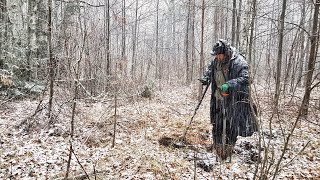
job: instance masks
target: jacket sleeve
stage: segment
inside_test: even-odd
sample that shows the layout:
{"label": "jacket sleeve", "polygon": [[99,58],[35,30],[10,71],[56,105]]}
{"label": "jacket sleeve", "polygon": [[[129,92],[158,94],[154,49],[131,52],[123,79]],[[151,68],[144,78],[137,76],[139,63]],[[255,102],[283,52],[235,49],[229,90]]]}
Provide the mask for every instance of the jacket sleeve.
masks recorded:
{"label": "jacket sleeve", "polygon": [[235,64],[233,68],[234,68],[233,70],[237,75],[237,77],[226,82],[229,86],[230,89],[231,87],[231,90],[239,91],[245,89],[243,88],[247,87],[249,79],[249,75],[248,66],[247,62],[243,60],[242,62],[241,60],[239,64]]}

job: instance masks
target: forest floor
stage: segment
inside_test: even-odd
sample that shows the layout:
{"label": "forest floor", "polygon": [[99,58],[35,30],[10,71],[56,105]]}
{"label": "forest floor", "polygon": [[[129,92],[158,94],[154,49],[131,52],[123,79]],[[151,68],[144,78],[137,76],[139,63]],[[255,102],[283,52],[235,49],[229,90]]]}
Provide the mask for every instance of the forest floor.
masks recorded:
{"label": "forest floor", "polygon": [[[53,109],[55,123],[49,127],[45,110],[40,111],[34,115],[40,99],[26,99],[7,102],[1,101],[0,112],[0,179],[62,179],[65,175],[70,143],[72,143],[74,153],[72,157],[69,177],[85,178],[86,172],[91,179],[195,179],[253,179],[257,165],[257,161],[254,153],[258,153],[258,134],[245,138],[239,136],[231,162],[216,161],[215,153],[207,149],[211,144],[211,125],[209,121],[209,106],[210,96],[207,94],[187,134],[187,140],[191,145],[181,148],[161,145],[159,141],[167,137],[172,138],[181,137],[192,116],[197,103],[196,96],[196,87],[163,87],[161,91],[157,89],[151,99],[139,97],[131,97],[119,96],[117,104],[117,116],[113,115],[115,111],[114,100],[110,97],[100,97],[99,101],[87,100],[77,100],[74,137],[70,139],[70,124],[72,113],[72,102],[67,100],[67,94],[62,91],[56,93]],[[275,179],[320,179],[320,110],[316,100],[320,93],[315,93],[311,102],[310,116],[306,119],[299,122],[290,139],[280,166],[279,174]],[[272,118],[271,131],[269,131],[269,121],[272,114],[272,96],[269,89],[258,87],[254,96],[260,111],[258,118],[261,123],[261,139],[266,145],[269,141],[269,154],[257,166],[261,169],[265,161],[266,173],[258,171],[257,175],[262,175],[271,179],[284,146],[285,139],[291,130],[297,115],[302,96],[302,92],[282,98],[278,114]],[[111,148],[112,142],[115,116],[117,120],[115,146]],[[261,153],[264,158],[267,147],[263,147]],[[46,104],[41,104],[40,109],[46,109]]]}

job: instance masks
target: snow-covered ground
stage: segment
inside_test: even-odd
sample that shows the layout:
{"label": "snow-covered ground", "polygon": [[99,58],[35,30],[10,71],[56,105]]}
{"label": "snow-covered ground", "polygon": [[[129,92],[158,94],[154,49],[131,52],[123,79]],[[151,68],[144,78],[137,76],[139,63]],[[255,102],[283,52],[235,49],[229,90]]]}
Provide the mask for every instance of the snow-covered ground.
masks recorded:
{"label": "snow-covered ground", "polygon": [[[255,98],[260,110],[259,119],[262,123],[261,134],[262,142],[269,146],[269,153],[265,157],[266,147],[262,148],[261,155],[270,161],[262,161],[257,165],[257,161],[251,161],[250,153],[258,153],[258,144],[259,134],[247,138],[239,137],[231,162],[216,162],[215,153],[206,149],[211,143],[211,125],[209,121],[209,93],[205,98],[188,132],[187,138],[193,147],[177,148],[159,145],[159,140],[163,137],[181,137],[190,119],[197,104],[195,87],[166,87],[161,91],[157,91],[152,99],[119,97],[116,118],[117,122],[115,148],[111,148],[113,136],[114,117],[114,106],[112,98],[93,102],[82,100],[77,102],[74,139],[70,139],[71,103],[64,97],[56,98],[54,109],[56,120],[54,126],[48,126],[45,109],[31,118],[34,113],[39,101],[33,100],[23,100],[4,103],[0,110],[0,179],[57,179],[64,178],[71,142],[74,150],[69,177],[83,178],[86,172],[93,179],[155,179],[193,179],[196,175],[196,179],[253,179],[256,167],[260,168],[256,174],[271,178],[283,148],[285,140],[296,118],[301,94],[296,94],[293,99],[288,95],[282,100],[278,115],[273,117],[271,125],[271,136],[269,130],[269,120],[271,116],[271,102],[272,94],[267,94],[262,88],[257,90]],[[280,165],[280,172],[276,179],[320,179],[320,110],[315,107],[311,109],[310,117],[306,120],[301,120],[290,139],[283,161]],[[212,170],[208,172],[199,166],[204,160],[211,165]],[[270,165],[269,171],[264,174],[260,170],[264,164],[266,171]],[[243,145],[248,143],[254,146],[247,149]]]}

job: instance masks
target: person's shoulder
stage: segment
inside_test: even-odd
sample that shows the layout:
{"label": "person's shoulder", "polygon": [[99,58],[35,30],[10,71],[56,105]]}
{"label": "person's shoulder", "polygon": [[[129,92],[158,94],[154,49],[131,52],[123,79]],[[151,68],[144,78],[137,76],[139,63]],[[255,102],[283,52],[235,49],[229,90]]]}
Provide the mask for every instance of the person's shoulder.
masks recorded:
{"label": "person's shoulder", "polygon": [[239,53],[237,53],[234,58],[234,63],[237,64],[247,64],[246,58],[241,54]]}
{"label": "person's shoulder", "polygon": [[239,61],[243,63],[247,63],[247,61],[245,57],[241,54],[239,54],[238,57]]}
{"label": "person's shoulder", "polygon": [[244,67],[248,67],[248,64],[244,56],[240,54],[237,54],[234,58],[233,62],[232,63],[232,67],[236,68],[237,69],[243,69]]}

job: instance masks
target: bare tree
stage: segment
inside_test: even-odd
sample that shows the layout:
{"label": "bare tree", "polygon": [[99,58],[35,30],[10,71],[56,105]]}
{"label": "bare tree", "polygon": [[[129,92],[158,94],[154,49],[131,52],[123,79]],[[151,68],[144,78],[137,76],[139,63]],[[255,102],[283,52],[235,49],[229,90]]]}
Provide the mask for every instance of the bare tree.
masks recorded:
{"label": "bare tree", "polygon": [[177,44],[176,39],[176,16],[175,7],[176,5],[175,0],[171,0],[170,2],[172,6],[172,44],[173,50],[172,57],[173,55],[172,59],[174,64],[174,72],[177,72],[177,55],[178,53],[176,49],[176,42]]}
{"label": "bare tree", "polygon": [[185,55],[186,69],[185,74],[186,72],[186,84],[189,84],[191,81],[190,65],[189,58],[189,40],[190,24],[191,8],[191,0],[188,0],[187,9],[187,17],[185,33],[185,53],[184,51]]}
{"label": "bare tree", "polygon": [[231,34],[232,36],[231,40],[231,44],[234,46],[236,46],[237,43],[236,38],[236,26],[237,20],[236,22],[237,13],[236,4],[237,6],[237,1],[235,0],[233,0],[233,4],[232,15],[232,28],[231,32],[232,30]]}
{"label": "bare tree", "polygon": [[235,46],[238,50],[240,46],[240,37],[241,21],[241,12],[242,4],[242,0],[239,0],[238,10],[237,13],[236,32],[236,37],[235,42],[236,42]]}
{"label": "bare tree", "polygon": [[105,69],[107,77],[108,77],[107,82],[107,87],[109,87],[109,78],[111,74],[111,55],[110,38],[111,38],[110,31],[110,0],[105,0],[105,9],[104,7],[105,15],[105,29],[104,33],[105,41],[105,55],[106,65]]}
{"label": "bare tree", "polygon": [[[213,39],[218,39],[219,37],[219,22],[218,24],[219,18],[219,13],[218,15],[219,11],[219,7],[218,6],[214,8],[212,9],[214,9],[213,16],[213,22],[214,20],[213,25],[213,29],[212,33],[213,33],[212,35]],[[212,43],[213,45],[213,42]]]}
{"label": "bare tree", "polygon": [[4,66],[4,60],[6,55],[5,54],[7,48],[6,47],[7,40],[8,24],[7,6],[7,1],[5,0],[1,0],[0,3],[0,28],[1,26],[0,35],[0,68],[1,70]]}
{"label": "bare tree", "polygon": [[34,39],[33,41],[35,35],[35,31],[36,7],[36,1],[34,0],[28,0],[28,14],[27,18],[28,20],[27,41],[26,60],[25,65],[23,65],[24,71],[25,72],[23,76],[24,76],[27,81],[30,81],[31,79],[31,70],[32,62],[35,56],[34,48],[33,48],[35,45]]}
{"label": "bare tree", "polygon": [[[205,13],[205,0],[202,0],[201,15],[201,31],[200,48],[200,63],[199,72],[199,76],[200,78],[203,74],[204,68],[203,70],[204,66],[204,29]],[[199,85],[198,100],[200,100],[202,96],[203,87],[201,83]]]}
{"label": "bare tree", "polygon": [[248,61],[251,66],[251,67],[255,67],[254,58],[252,58],[253,45],[254,41],[253,43],[254,33],[255,26],[256,12],[257,14],[256,9],[256,0],[253,0],[252,3],[252,13],[250,25],[250,35],[249,42],[248,57]]}
{"label": "bare tree", "polygon": [[139,0],[136,0],[135,15],[135,21],[133,29],[132,47],[132,57],[131,74],[131,78],[133,79],[137,78],[135,77],[136,73],[136,53],[137,37],[138,20],[138,8]]}
{"label": "bare tree", "polygon": [[111,147],[114,148],[115,146],[116,136],[117,120],[117,108],[118,104],[117,100],[118,96],[117,98],[118,88],[116,84],[115,88],[114,97],[114,115],[113,130],[113,137]]}
{"label": "bare tree", "polygon": [[277,58],[277,65],[276,82],[276,86],[274,99],[275,99],[274,107],[276,108],[278,107],[280,92],[281,73],[282,69],[282,56],[283,46],[284,28],[284,23],[286,11],[286,6],[287,2],[288,1],[284,0],[282,2],[282,8],[281,15],[279,21],[279,40]]}
{"label": "bare tree", "polygon": [[121,26],[121,35],[122,33],[121,42],[121,59],[122,63],[119,65],[123,66],[121,68],[123,72],[122,72],[126,77],[127,69],[127,65],[126,67],[127,62],[126,51],[126,0],[122,0],[122,9]]}
{"label": "bare tree", "polygon": [[[72,157],[72,153],[74,152],[72,143],[74,136],[75,125],[75,121],[76,111],[77,101],[79,98],[79,90],[81,71],[81,64],[84,52],[88,34],[86,30],[83,30],[81,27],[80,31],[81,29],[80,33],[82,33],[82,45],[80,48],[79,56],[76,62],[74,69],[74,90],[72,106],[72,112],[70,124],[70,131],[69,154],[67,164],[67,168],[65,176],[65,179],[67,179],[69,175]],[[77,0],[77,6],[80,7],[79,0]],[[79,14],[79,23],[81,23],[80,18],[80,11]],[[51,6],[52,8],[52,3]],[[51,16],[50,14],[49,17]],[[48,0],[50,1],[52,0]]]}
{"label": "bare tree", "polygon": [[319,32],[318,25],[318,20],[319,12],[320,0],[316,0],[314,5],[315,7],[314,15],[313,16],[312,35],[310,39],[311,43],[309,59],[308,66],[308,70],[306,78],[305,91],[305,95],[302,102],[303,106],[302,113],[303,116],[307,116],[308,114],[309,103],[310,99],[310,95],[313,88],[312,85],[313,78],[313,74],[315,70],[316,54],[318,46],[318,30]]}
{"label": "bare tree", "polygon": [[[300,46],[300,50],[298,60],[299,63],[298,70],[297,84],[301,87],[302,85],[303,66],[304,65],[305,53],[304,54],[305,48],[305,32],[301,30],[300,31],[299,36]],[[305,0],[302,0],[301,5],[302,3],[301,17],[299,26],[303,28],[304,28],[304,26],[306,15],[306,4]]]}
{"label": "bare tree", "polygon": [[155,69],[156,67],[155,72],[155,78],[158,79],[160,78],[160,70],[159,53],[159,0],[157,0],[156,5],[156,39],[155,44],[156,42],[155,47],[155,62],[156,64]]}
{"label": "bare tree", "polygon": [[[289,53],[286,57],[286,64],[284,76],[283,91],[286,92],[289,84],[289,82],[294,83],[291,81],[294,81],[294,77],[293,77],[289,74],[293,71],[295,71],[295,58],[298,51],[297,52],[298,42],[298,37],[299,31],[297,31],[294,36]],[[289,79],[290,77],[290,81]],[[293,73],[294,75],[294,72]]]}
{"label": "bare tree", "polygon": [[191,20],[190,27],[190,47],[191,57],[190,78],[190,82],[192,82],[194,74],[195,57],[195,25],[196,17],[195,6],[196,8],[195,0],[192,0],[191,11],[190,22]]}
{"label": "bare tree", "polygon": [[52,44],[52,0],[48,0],[48,20],[47,24],[48,34],[47,38],[48,44],[48,50],[49,58],[48,62],[49,76],[49,97],[48,112],[48,116],[50,120],[50,124],[51,123],[53,122],[52,115],[52,106],[54,90],[54,78],[55,80],[54,73],[55,61],[53,57]]}
{"label": "bare tree", "polygon": [[44,69],[44,64],[42,63],[44,59],[48,58],[48,50],[47,52],[48,46],[47,31],[46,31],[48,15],[46,7],[46,1],[42,0],[44,1],[37,1],[37,6],[36,4],[37,9],[36,14],[36,34],[35,32],[36,40],[36,45],[37,45],[35,58],[36,56],[36,64],[39,64],[36,67],[37,72],[36,77],[42,78],[45,77],[46,72],[41,69]]}

